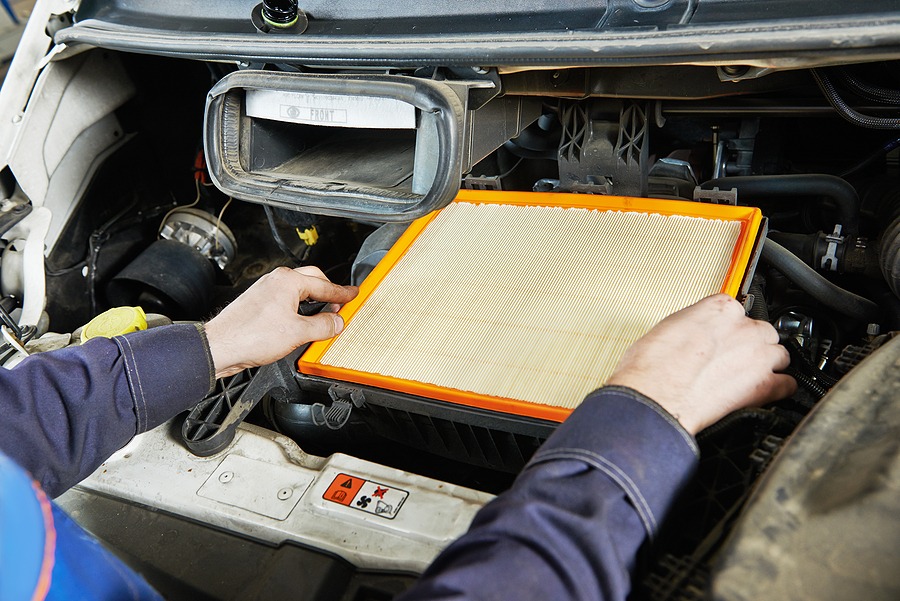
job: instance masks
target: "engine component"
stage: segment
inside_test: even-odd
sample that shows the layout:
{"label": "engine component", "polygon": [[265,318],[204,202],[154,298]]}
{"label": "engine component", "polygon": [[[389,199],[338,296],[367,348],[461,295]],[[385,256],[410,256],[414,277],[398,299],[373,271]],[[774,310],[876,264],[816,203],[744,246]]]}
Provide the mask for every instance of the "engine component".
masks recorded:
{"label": "engine component", "polygon": [[209,213],[198,209],[190,208],[184,208],[173,211],[165,218],[160,231],[160,238],[173,240],[193,248],[205,257],[213,261],[222,269],[234,259],[237,248],[234,236],[228,227]]}
{"label": "engine component", "polygon": [[800,346],[805,346],[807,342],[813,335],[814,321],[811,317],[794,312],[788,312],[778,317],[773,325],[783,339],[795,339]]}
{"label": "engine component", "polygon": [[839,356],[835,358],[834,365],[838,372],[842,374],[848,373],[876,350],[897,336],[897,331],[879,335],[876,332],[871,335],[869,340],[864,345],[849,345],[844,348]]}
{"label": "engine component", "polygon": [[[663,317],[710,294],[722,291],[739,294],[762,220],[758,209],[583,195],[545,195],[466,191],[449,207],[412,225],[370,276],[360,294],[343,312],[347,327],[334,341],[312,345],[299,366],[304,373],[379,387],[452,403],[561,422],[592,388],[603,383],[626,348]],[[528,283],[537,260],[543,265],[541,291]],[[489,319],[476,308],[494,305]],[[439,279],[440,284],[423,286],[423,277]],[[503,290],[501,306],[497,307],[498,288]],[[590,273],[591,287],[581,282]],[[464,239],[466,252],[458,251]]]}
{"label": "engine component", "polygon": [[264,0],[262,4],[262,11],[263,17],[268,24],[275,27],[288,27],[294,24],[298,17],[298,11],[297,0]]}
{"label": "engine component", "polygon": [[127,307],[123,306],[110,309],[93,318],[81,331],[81,340],[86,341],[97,337],[108,338],[147,329],[148,325],[146,313],[139,307]]}
{"label": "engine component", "polygon": [[763,245],[761,257],[803,290],[812,296],[823,305],[844,315],[867,323],[876,322],[881,314],[879,307],[874,302],[839,287],[819,274],[795,255],[771,239],[767,239]]}
{"label": "engine component", "polygon": [[306,31],[309,24],[309,18],[307,14],[298,8],[297,0],[264,0],[263,2],[255,6],[251,12],[251,21],[258,30],[264,33],[274,33],[301,34]]}
{"label": "engine component", "polygon": [[351,283],[357,286],[361,284],[396,242],[407,228],[407,224],[386,224],[380,227],[367,237],[360,248],[351,270]]}
{"label": "engine component", "polygon": [[879,248],[879,259],[882,272],[891,290],[900,298],[900,215],[888,225],[882,236]]}
{"label": "engine component", "polygon": [[797,234],[781,232],[769,232],[768,237],[786,248],[809,265],[821,271],[843,273],[859,273],[875,278],[882,277],[878,252],[868,239],[860,236],[843,236],[839,224],[831,235],[820,231],[813,234]]}
{"label": "engine component", "polygon": [[835,203],[838,213],[838,222],[842,227],[842,234],[847,235],[857,235],[859,231],[859,218],[860,202],[855,188],[842,179],[831,175],[809,174],[793,175],[729,177],[710,180],[701,185],[705,189],[718,188],[722,190],[733,188],[737,189],[740,200],[745,204],[749,201],[776,198],[806,196],[823,196]]}
{"label": "engine component", "polygon": [[108,283],[106,290],[107,298],[111,304],[118,306],[140,306],[147,312],[159,313],[170,316],[174,319],[203,319],[208,311],[211,298],[211,292],[216,280],[216,272],[212,262],[195,248],[174,240],[163,239],[153,243]]}

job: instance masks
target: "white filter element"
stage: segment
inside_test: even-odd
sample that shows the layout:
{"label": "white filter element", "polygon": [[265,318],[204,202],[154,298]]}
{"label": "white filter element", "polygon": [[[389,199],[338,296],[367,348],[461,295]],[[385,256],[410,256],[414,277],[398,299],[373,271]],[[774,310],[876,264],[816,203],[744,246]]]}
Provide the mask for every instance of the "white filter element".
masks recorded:
{"label": "white filter element", "polygon": [[681,216],[568,208],[459,203],[450,204],[432,221],[354,315],[346,328],[320,360],[324,364],[487,395],[574,409],[588,393],[606,381],[625,349],[664,317],[722,289],[741,228],[740,222]]}

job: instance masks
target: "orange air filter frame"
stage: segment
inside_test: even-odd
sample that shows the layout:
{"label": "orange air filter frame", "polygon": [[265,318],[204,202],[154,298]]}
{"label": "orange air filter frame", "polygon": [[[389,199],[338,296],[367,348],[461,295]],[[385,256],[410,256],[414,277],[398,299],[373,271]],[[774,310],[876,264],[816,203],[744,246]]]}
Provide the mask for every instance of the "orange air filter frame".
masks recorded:
{"label": "orange air filter frame", "polygon": [[[555,207],[694,218],[739,223],[739,229],[726,273],[719,291],[735,297],[739,296],[744,280],[749,278],[758,253],[756,249],[760,235],[764,233],[764,221],[758,208],[742,207],[667,200],[571,194],[483,191],[462,190],[455,202],[482,205],[505,205],[517,207]],[[361,370],[325,364],[322,360],[337,338],[312,344],[297,362],[300,373],[388,390],[460,405],[561,423],[571,412],[573,408],[548,405],[514,398],[484,394]],[[359,295],[341,309],[340,314],[347,325],[341,336],[346,334],[360,310],[440,212],[435,212],[413,222],[362,284]]]}

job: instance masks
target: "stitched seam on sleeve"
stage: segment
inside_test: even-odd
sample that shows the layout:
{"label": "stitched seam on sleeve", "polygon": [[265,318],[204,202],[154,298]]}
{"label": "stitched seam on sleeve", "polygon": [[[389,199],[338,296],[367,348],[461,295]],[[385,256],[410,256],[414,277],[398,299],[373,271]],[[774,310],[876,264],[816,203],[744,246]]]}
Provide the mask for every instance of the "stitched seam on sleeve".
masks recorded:
{"label": "stitched seam on sleeve", "polygon": [[139,397],[135,389],[128,357],[127,349],[125,349],[121,338],[114,337],[112,340],[116,343],[122,353],[125,370],[126,381],[132,397],[134,410],[136,421],[136,426],[135,433],[142,432],[142,423],[141,410],[139,404]]}
{"label": "stitched seam on sleeve", "polygon": [[[126,361],[127,373],[133,373],[134,379],[137,383],[139,395],[136,397],[139,402],[138,409],[138,432],[142,432],[146,430],[148,422],[148,410],[137,364],[132,347],[129,340],[125,337],[118,338],[123,344],[123,350],[127,351]],[[139,415],[142,410],[143,416]],[[127,358],[130,357],[130,362]]]}
{"label": "stitched seam on sleeve", "polygon": [[201,338],[205,354],[208,364],[208,386],[207,393],[212,392],[216,384],[215,369],[207,336],[204,323],[197,323],[195,326]]}
{"label": "stitched seam on sleeve", "polygon": [[699,456],[699,449],[694,438],[687,432],[677,419],[656,403],[632,389],[621,386],[608,386],[607,389],[623,395],[647,407],[655,412],[673,426],[680,436],[686,443],[695,455]]}
{"label": "stitched seam on sleeve", "polygon": [[605,473],[622,488],[632,501],[650,538],[654,538],[657,527],[657,521],[646,499],[632,479],[618,466],[600,455],[583,449],[573,448],[562,448],[553,450],[535,457],[530,464],[532,465],[554,459],[576,459],[584,461],[593,467]]}

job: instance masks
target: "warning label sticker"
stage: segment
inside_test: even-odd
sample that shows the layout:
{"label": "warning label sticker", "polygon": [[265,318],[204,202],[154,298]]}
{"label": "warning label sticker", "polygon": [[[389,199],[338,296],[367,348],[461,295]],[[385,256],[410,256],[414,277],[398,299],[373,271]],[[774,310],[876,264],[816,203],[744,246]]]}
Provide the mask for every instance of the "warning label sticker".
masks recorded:
{"label": "warning label sticker", "polygon": [[323,495],[325,500],[366,512],[387,519],[393,519],[397,514],[409,495],[407,491],[342,473],[337,475]]}

